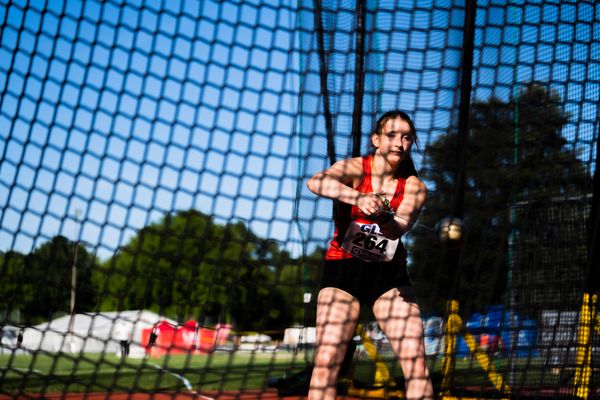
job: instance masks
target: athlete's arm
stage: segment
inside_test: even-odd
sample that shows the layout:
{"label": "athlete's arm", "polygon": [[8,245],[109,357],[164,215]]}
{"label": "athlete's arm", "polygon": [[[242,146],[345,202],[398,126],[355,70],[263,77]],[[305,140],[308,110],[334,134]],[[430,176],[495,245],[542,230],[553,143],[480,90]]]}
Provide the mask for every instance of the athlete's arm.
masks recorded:
{"label": "athlete's arm", "polygon": [[362,193],[353,188],[357,187],[362,175],[362,157],[357,157],[336,162],[330,167],[312,176],[307,183],[307,187],[314,193],[320,196],[340,201],[344,203],[357,206],[365,215],[370,215],[377,212],[383,205],[382,197],[375,193]]}
{"label": "athlete's arm", "polygon": [[379,225],[383,234],[387,237],[393,240],[401,236],[410,230],[415,223],[426,200],[427,194],[427,190],[425,184],[416,177],[411,175],[406,181],[403,199],[392,218],[387,218],[387,221],[382,221]]}

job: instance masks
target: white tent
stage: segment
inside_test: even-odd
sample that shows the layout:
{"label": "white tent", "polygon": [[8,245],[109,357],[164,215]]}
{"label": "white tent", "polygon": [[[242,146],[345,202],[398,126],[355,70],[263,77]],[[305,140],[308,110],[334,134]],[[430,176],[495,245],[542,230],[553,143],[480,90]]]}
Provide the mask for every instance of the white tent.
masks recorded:
{"label": "white tent", "polygon": [[140,343],[142,330],[153,327],[157,322],[165,320],[173,324],[178,323],[152,312],[144,310],[130,310],[109,312],[74,314],[72,324],[72,332],[69,332],[70,316],[64,316],[48,322],[32,327],[24,328],[21,349],[32,351],[64,352],[95,352],[120,353],[120,340],[128,340],[130,344],[130,356],[144,356],[144,346]]}
{"label": "white tent", "polygon": [[294,347],[305,344],[316,344],[316,327],[292,327],[285,329],[284,335],[283,344]]}

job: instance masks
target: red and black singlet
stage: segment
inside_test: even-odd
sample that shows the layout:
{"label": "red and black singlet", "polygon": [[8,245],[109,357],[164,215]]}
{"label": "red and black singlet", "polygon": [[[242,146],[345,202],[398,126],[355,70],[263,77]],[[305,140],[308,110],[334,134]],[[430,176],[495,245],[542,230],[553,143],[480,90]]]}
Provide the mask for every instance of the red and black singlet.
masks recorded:
{"label": "red and black singlet", "polygon": [[[376,225],[372,221],[367,219],[365,214],[361,212],[358,207],[349,205],[344,203],[340,203],[338,208],[335,233],[325,257],[326,260],[339,260],[352,258],[355,256],[342,247],[349,227],[352,223]],[[371,170],[372,156],[364,156],[362,159],[362,166],[363,172],[360,183],[355,189],[362,193],[368,193],[373,192],[371,177]],[[395,212],[403,199],[406,181],[406,177],[398,177],[398,181],[395,192],[390,202],[391,209]],[[393,261],[406,261],[406,251],[399,239],[393,257]],[[382,244],[381,240],[376,246],[385,246],[387,242]],[[368,230],[369,225],[366,225]],[[372,228],[377,230],[377,227]]]}

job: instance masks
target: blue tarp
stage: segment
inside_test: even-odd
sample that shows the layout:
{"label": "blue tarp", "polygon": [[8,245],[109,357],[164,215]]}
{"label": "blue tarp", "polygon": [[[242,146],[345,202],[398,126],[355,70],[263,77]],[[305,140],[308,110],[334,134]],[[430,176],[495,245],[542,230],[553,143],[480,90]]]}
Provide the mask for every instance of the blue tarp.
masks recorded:
{"label": "blue tarp", "polygon": [[[537,326],[534,320],[521,318],[520,315],[508,313],[503,305],[490,306],[485,313],[475,313],[470,316],[465,323],[465,327],[469,333],[473,335],[482,347],[486,347],[491,351],[507,354],[511,352],[518,357],[527,357],[538,354],[536,347],[537,341]],[[443,337],[441,317],[429,317],[425,323],[425,341],[428,354],[442,354],[444,349],[440,342]],[[470,352],[462,334],[458,334],[457,339],[456,352],[457,356],[468,357]]]}

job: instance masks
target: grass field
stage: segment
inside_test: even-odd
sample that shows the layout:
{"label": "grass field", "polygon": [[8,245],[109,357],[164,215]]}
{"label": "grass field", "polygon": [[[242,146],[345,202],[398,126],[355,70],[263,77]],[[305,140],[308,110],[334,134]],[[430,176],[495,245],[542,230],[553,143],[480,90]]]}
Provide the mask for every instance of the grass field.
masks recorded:
{"label": "grass field", "polygon": [[303,354],[294,354],[285,352],[271,353],[214,353],[210,355],[180,355],[142,359],[128,358],[124,360],[112,354],[108,355],[95,354],[21,355],[13,357],[0,356],[0,392],[7,393],[65,392],[126,391],[132,390],[143,391],[170,390],[224,390],[255,389],[265,387],[269,377],[279,377],[304,369],[307,365]]}
{"label": "grass field", "polygon": [[[181,355],[142,359],[129,358],[124,360],[112,354],[40,354],[11,356],[0,356],[0,394],[75,392],[146,392],[169,391],[245,390],[266,389],[269,377],[283,377],[304,370],[310,363],[312,354],[281,352],[216,352],[210,355]],[[512,363],[510,380],[521,387],[536,388],[564,388],[572,385],[572,370],[558,370],[545,367],[534,359],[523,359]],[[454,377],[453,387],[480,390],[492,390],[492,386],[485,371],[471,358],[457,360]],[[369,361],[360,360],[355,362],[353,370],[353,379],[367,386],[372,383],[376,365]],[[441,381],[440,369],[441,357],[431,362],[435,386]],[[401,370],[392,360],[385,360],[391,374],[401,381]],[[497,360],[494,364],[498,371],[506,375],[508,360]],[[592,387],[597,383],[593,377]]]}

